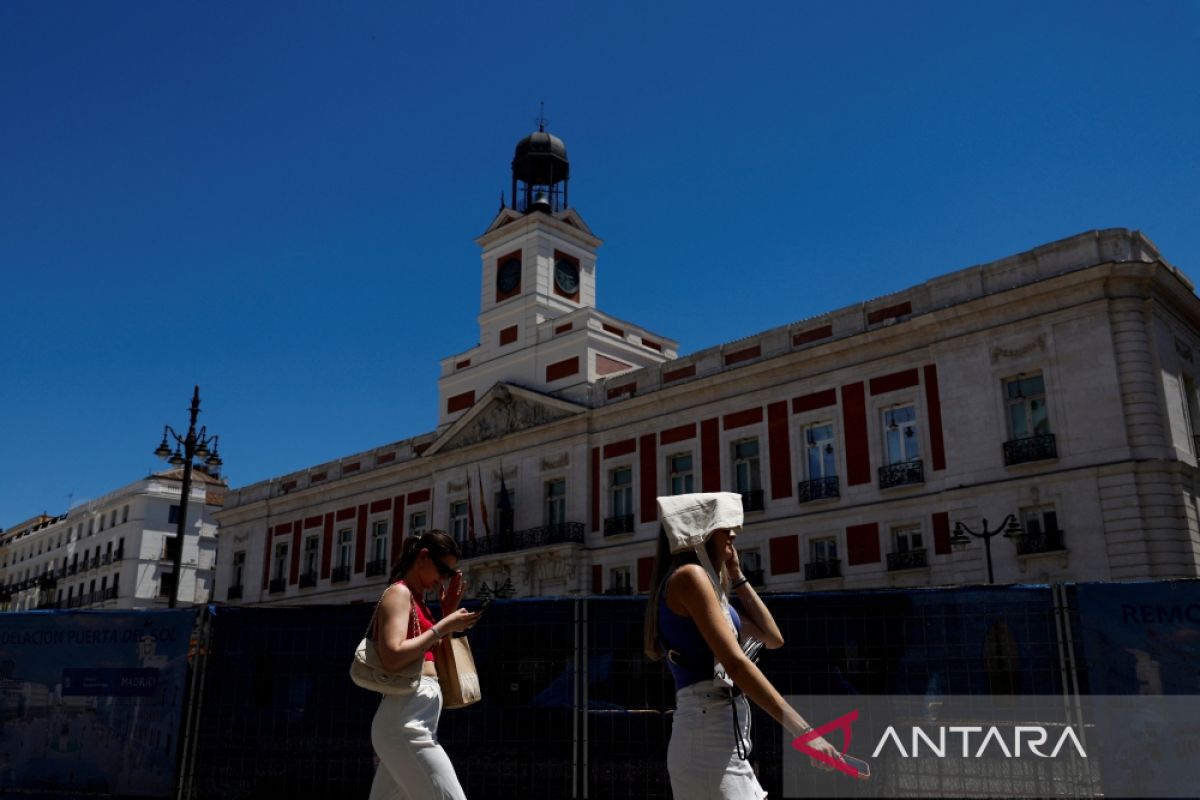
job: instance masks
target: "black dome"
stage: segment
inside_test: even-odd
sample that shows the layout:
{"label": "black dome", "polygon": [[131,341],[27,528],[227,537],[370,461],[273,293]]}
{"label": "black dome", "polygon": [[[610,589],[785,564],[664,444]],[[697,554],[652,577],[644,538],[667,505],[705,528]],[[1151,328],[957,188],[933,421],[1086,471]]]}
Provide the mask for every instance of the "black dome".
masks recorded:
{"label": "black dome", "polygon": [[546,131],[540,130],[528,135],[517,143],[512,164],[513,175],[515,179],[527,184],[550,186],[569,177],[569,163],[565,144],[561,139]]}

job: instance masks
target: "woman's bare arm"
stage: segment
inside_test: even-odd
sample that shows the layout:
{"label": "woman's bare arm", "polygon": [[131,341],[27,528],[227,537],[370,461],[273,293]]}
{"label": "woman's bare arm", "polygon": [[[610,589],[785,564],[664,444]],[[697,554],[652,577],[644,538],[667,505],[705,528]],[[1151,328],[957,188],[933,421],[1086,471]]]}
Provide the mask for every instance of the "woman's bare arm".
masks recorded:
{"label": "woman's bare arm", "polygon": [[379,605],[375,641],[376,651],[383,667],[391,672],[396,672],[422,658],[424,654],[439,639],[435,629],[423,632],[419,637],[406,638],[411,625],[412,609],[412,593],[406,586],[396,585],[386,591]]}

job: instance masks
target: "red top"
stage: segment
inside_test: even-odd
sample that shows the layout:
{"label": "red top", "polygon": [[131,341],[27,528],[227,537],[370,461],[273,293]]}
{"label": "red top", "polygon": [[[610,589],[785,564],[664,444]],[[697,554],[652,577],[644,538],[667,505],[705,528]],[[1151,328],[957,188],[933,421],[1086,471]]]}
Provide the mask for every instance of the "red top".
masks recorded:
{"label": "red top", "polygon": [[[423,600],[414,592],[410,588],[410,593],[414,602],[419,628],[415,635],[410,627],[405,638],[414,638],[424,632],[433,628],[434,624],[430,613]],[[424,660],[432,662],[436,660],[432,649],[426,651],[424,655]],[[397,583],[404,584],[403,580]]]}

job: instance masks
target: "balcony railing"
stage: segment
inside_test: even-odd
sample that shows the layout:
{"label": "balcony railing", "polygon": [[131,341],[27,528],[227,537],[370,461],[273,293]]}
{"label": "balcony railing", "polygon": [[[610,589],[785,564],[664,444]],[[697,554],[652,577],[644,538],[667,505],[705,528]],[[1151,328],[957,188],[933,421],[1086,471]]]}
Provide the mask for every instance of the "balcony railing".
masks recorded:
{"label": "balcony railing", "polygon": [[275,578],[270,580],[268,590],[270,594],[283,593],[286,588],[286,578]]}
{"label": "balcony railing", "polygon": [[749,580],[750,586],[759,587],[764,585],[764,571],[761,569],[743,569],[743,576]]}
{"label": "balcony railing", "polygon": [[508,533],[499,533],[460,543],[463,558],[469,558],[518,551],[537,547],[567,543],[583,543],[585,539],[585,527],[583,523],[573,522],[566,522]]}
{"label": "balcony railing", "polygon": [[609,536],[630,533],[634,532],[634,514],[623,515],[606,518],[604,522],[603,532],[604,536]]}
{"label": "balcony railing", "polygon": [[112,563],[112,553],[106,553],[101,556],[101,565],[108,565]]}
{"label": "balcony railing", "polygon": [[612,587],[604,590],[604,595],[613,596],[628,596],[633,594],[633,590],[631,585],[625,585]]}
{"label": "balcony railing", "polygon": [[299,588],[311,588],[316,586],[318,577],[316,571],[306,572],[299,576]]}
{"label": "balcony railing", "polygon": [[1044,435],[1022,438],[1008,441],[1003,444],[1004,461],[1006,466],[1057,458],[1055,434],[1046,434]]}
{"label": "balcony railing", "polygon": [[51,590],[56,587],[57,581],[55,577],[51,574],[44,574],[38,578],[38,588],[45,590]]}
{"label": "balcony railing", "polygon": [[879,468],[879,489],[886,489],[905,485],[920,484],[924,482],[923,471],[923,462],[918,459],[886,465]]}
{"label": "balcony railing", "polygon": [[366,568],[366,576],[370,577],[382,575],[387,571],[387,561],[382,559],[367,561]]}
{"label": "balcony railing", "polygon": [[113,555],[113,562],[120,562],[123,558],[123,548],[118,548]]}
{"label": "balcony railing", "polygon": [[1063,530],[1049,530],[1041,533],[1027,533],[1016,539],[1017,555],[1029,555],[1061,551],[1065,549]]}
{"label": "balcony railing", "polygon": [[342,565],[344,566],[333,567],[331,574],[331,583],[340,583],[349,582],[351,575],[351,565]]}
{"label": "balcony railing", "polygon": [[811,562],[805,563],[805,580],[812,581],[821,580],[840,577],[840,559],[824,559]]}
{"label": "balcony railing", "polygon": [[235,586],[230,586],[227,590],[227,600],[230,601],[242,599],[243,593],[243,586],[239,585]]}
{"label": "balcony railing", "polygon": [[818,500],[840,498],[840,484],[838,476],[829,476],[800,482],[797,487],[798,499],[799,503],[805,503]]}
{"label": "balcony railing", "polygon": [[117,587],[113,586],[111,587],[107,587],[102,593],[104,600],[113,600],[117,599],[118,593]]}
{"label": "balcony railing", "polygon": [[764,510],[764,492],[760,489],[752,489],[741,492],[743,512],[746,513]]}
{"label": "balcony railing", "polygon": [[922,568],[927,567],[927,552],[923,547],[906,551],[887,553],[888,571],[895,571]]}
{"label": "balcony railing", "polygon": [[70,576],[77,574],[78,570],[78,566],[76,563],[72,563],[67,570],[67,575]]}

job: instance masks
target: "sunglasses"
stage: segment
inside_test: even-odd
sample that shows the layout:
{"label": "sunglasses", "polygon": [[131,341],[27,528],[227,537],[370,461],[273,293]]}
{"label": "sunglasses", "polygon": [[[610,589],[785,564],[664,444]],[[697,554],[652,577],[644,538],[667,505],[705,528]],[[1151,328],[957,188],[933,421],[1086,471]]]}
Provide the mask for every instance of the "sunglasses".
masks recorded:
{"label": "sunglasses", "polygon": [[436,556],[431,553],[428,556],[435,566],[439,574],[444,577],[451,577],[456,574],[456,570],[450,568]]}

